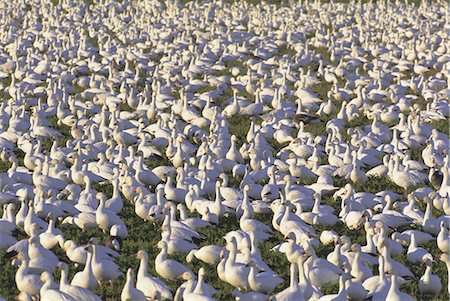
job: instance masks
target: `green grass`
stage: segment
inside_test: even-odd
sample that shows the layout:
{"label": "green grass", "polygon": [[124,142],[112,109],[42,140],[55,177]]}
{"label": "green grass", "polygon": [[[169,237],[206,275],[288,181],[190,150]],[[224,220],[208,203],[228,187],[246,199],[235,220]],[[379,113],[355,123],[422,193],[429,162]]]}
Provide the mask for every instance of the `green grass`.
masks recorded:
{"label": "green grass", "polygon": [[450,123],[448,118],[445,118],[447,119],[432,122],[431,125],[434,128],[448,135],[450,135],[449,131],[450,129]]}
{"label": "green grass", "polygon": [[[160,239],[160,222],[144,222],[135,215],[133,206],[129,201],[125,201],[120,216],[128,227],[129,238],[124,240],[123,251],[116,262],[124,273],[130,266],[136,271],[140,262],[131,255],[140,250],[145,250],[150,254],[149,273],[155,276],[154,259],[159,252],[154,246]],[[274,231],[274,237],[258,245],[262,258],[276,272],[284,277],[285,282],[275,291],[279,291],[288,286],[289,266],[285,255],[271,250],[277,244],[283,241],[282,235]],[[216,267],[207,265],[195,259],[192,263],[185,263],[184,254],[175,254],[171,257],[178,260],[196,272],[203,266],[206,271],[206,282],[217,288],[219,292],[216,296],[218,300],[231,300],[232,287],[218,279]],[[210,244],[224,245],[223,236],[230,231],[239,229],[239,223],[235,216],[231,215],[222,220],[219,226],[198,230],[206,240],[199,247]],[[0,276],[0,294],[11,301],[18,292],[13,280],[16,269],[12,267],[10,261],[3,258],[4,253],[0,253],[0,265],[2,269]],[[369,178],[369,182],[353,184],[356,192],[365,192],[376,193],[383,190],[390,190],[405,196],[405,191],[397,186],[387,177],[381,178]],[[86,244],[91,237],[97,237],[102,244],[109,236],[98,229],[83,231],[74,226],[58,226],[62,230],[66,239],[72,239],[79,244]],[[230,134],[237,135],[239,146],[246,142],[246,136],[250,127],[251,118],[247,116],[235,116],[228,119]],[[353,243],[366,244],[364,229],[349,230],[343,222],[338,222],[334,227],[313,226],[319,232],[331,228],[341,235],[347,235]],[[104,300],[118,300],[125,280],[122,276],[113,288],[108,287],[95,291]],[[447,300],[447,271],[444,263],[436,261],[432,270],[442,278],[443,287],[440,296],[432,300]],[[231,76],[230,69],[234,67],[241,69],[241,74],[247,73],[248,67],[241,59],[225,63],[225,70],[209,73],[216,76]],[[321,118],[321,123],[305,125],[305,130],[315,135],[326,135],[326,122],[337,115]],[[59,119],[55,116],[48,118],[54,128],[61,132],[64,137],[59,139],[59,145],[63,146],[71,136],[69,126],[57,124]],[[371,124],[369,120],[360,112],[360,116],[345,125],[344,138],[349,140],[348,129]],[[165,150],[160,148],[164,156],[151,158],[144,163],[151,169],[161,165],[172,166],[165,154]],[[326,100],[332,84],[324,81],[310,88],[322,99]],[[411,281],[402,286],[402,290],[418,299],[429,300],[419,295],[417,281]],[[423,274],[424,266],[410,264],[404,255],[393,258],[409,267],[418,278]],[[223,108],[226,101],[233,96],[232,89],[227,89],[218,98],[214,99],[214,104]],[[449,123],[447,119],[430,123],[433,127],[444,133],[449,134]],[[327,47],[311,48],[331,65],[338,62],[331,62],[330,54]],[[95,184],[92,188],[111,197],[113,188],[111,184]],[[278,46],[278,56],[292,56],[297,53],[288,45]],[[336,215],[340,209],[340,202],[324,196],[322,203],[333,207]],[[322,246],[316,250],[318,256],[324,258],[333,250],[333,246]],[[436,259],[440,252],[433,241],[424,246]],[[322,288],[324,294],[337,293],[339,285],[329,285]],[[256,219],[271,226],[272,214],[256,216]],[[230,187],[238,188],[241,180],[228,174]],[[279,144],[275,139],[267,139],[268,143],[277,151],[287,144]],[[24,152],[16,148],[14,152],[18,159],[20,165],[23,165]],[[53,141],[47,138],[43,143],[43,151],[48,153]],[[421,161],[421,149],[411,152],[411,159]],[[334,177],[334,185],[342,187],[349,181]],[[11,164],[0,161],[0,172],[5,172],[10,168]],[[210,91],[215,88],[206,85],[195,92],[199,94]],[[174,292],[181,282],[168,280],[168,284]],[[238,94],[252,101],[255,96],[241,90]],[[125,101],[120,104],[120,111],[133,111]],[[69,278],[81,269],[70,264]],[[152,54],[151,60],[159,62],[164,54]],[[97,37],[89,37],[90,44],[98,48]],[[77,95],[85,89],[75,86],[71,94]],[[55,252],[60,259],[66,259],[61,249],[56,249]],[[174,88],[171,95],[180,98],[179,88]],[[11,77],[0,80],[3,85],[10,85]],[[142,69],[139,73],[140,78],[148,77],[147,71]],[[265,3],[274,4],[284,3],[287,1],[271,0]],[[424,107],[426,99],[420,98],[416,103]],[[250,0],[246,2],[256,5],[261,4],[260,0]],[[318,66],[315,61],[310,67],[316,72]],[[92,4],[97,1],[83,0],[87,5]],[[58,5],[60,0],[50,0],[54,5]],[[431,70],[428,75],[433,75],[438,70]],[[444,214],[435,210],[435,216]],[[147,48],[144,53],[150,52],[153,48]],[[260,123],[261,119],[257,117],[254,122]],[[59,274],[57,272],[54,278],[58,281]],[[339,107],[339,102],[333,100],[333,103]],[[233,3],[233,0],[225,0],[224,2]],[[326,28],[333,29],[333,23]],[[423,211],[424,204],[418,204]],[[418,4],[420,0],[414,0],[413,3]],[[110,29],[109,34],[116,35]],[[185,4],[190,1],[180,1]],[[411,90],[411,94],[418,94]]]}

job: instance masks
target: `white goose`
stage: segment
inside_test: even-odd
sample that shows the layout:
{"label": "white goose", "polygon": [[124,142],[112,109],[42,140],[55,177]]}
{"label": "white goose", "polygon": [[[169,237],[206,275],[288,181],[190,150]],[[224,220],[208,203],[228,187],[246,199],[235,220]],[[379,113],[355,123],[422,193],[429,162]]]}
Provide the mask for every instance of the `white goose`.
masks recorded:
{"label": "white goose", "polygon": [[231,285],[237,288],[248,288],[249,286],[248,279],[249,271],[248,267],[240,263],[236,262],[237,249],[237,245],[236,238],[232,237],[228,244],[230,249],[225,261],[224,269],[225,281]]}
{"label": "white goose", "polygon": [[297,272],[298,272],[296,263],[291,263],[290,270],[290,286],[284,290],[274,295],[269,298],[269,301],[304,301],[305,299],[299,286]]}
{"label": "white goose", "polygon": [[422,295],[426,296],[433,297],[437,296],[440,292],[442,288],[442,286],[441,279],[436,275],[432,274],[432,263],[433,261],[429,259],[425,259],[424,263],[426,264],[426,269],[423,276],[419,279],[419,290]]}
{"label": "white goose", "polygon": [[76,301],[79,299],[76,299],[65,293],[55,288],[57,287],[54,282],[53,277],[49,272],[43,272],[40,277],[40,280],[45,283],[41,286],[40,293],[40,300],[45,301]]}
{"label": "white goose", "polygon": [[92,261],[93,253],[93,249],[92,245],[88,245],[86,248],[87,253],[86,258],[85,265],[83,270],[75,274],[73,278],[72,277],[71,285],[72,285],[92,290],[95,290],[98,286],[98,282],[93,272]]}
{"label": "white goose", "polygon": [[19,291],[26,293],[32,296],[38,295],[43,284],[39,280],[40,275],[28,273],[28,266],[29,260],[27,256],[21,261],[19,268],[16,272],[15,277],[15,282]]}
{"label": "white goose", "polygon": [[173,297],[172,293],[170,289],[165,282],[155,277],[153,277],[148,275],[148,252],[141,250],[134,255],[140,260],[140,263],[137,275],[136,288],[144,293],[145,296],[151,298],[154,296],[156,291],[160,292],[162,298],[167,299],[172,299]]}
{"label": "white goose", "polygon": [[256,272],[256,267],[252,260],[250,260],[250,270],[248,276],[248,282],[250,287],[252,291],[263,293],[270,293],[279,285],[283,282],[282,278],[276,274],[272,272]]}
{"label": "white goose", "polygon": [[158,274],[162,277],[166,279],[173,280],[180,276],[182,274],[187,271],[191,271],[191,270],[179,262],[171,259],[167,259],[167,255],[168,247],[166,242],[161,241],[156,245],[162,249],[155,259],[155,269]]}
{"label": "white goose", "polygon": [[121,293],[121,301],[135,300],[138,301],[147,301],[145,294],[141,291],[134,287],[134,273],[132,268],[127,269],[127,278]]}
{"label": "white goose", "polygon": [[93,293],[88,289],[72,285],[68,283],[68,268],[67,264],[63,263],[59,263],[58,267],[61,269],[60,290],[70,296],[77,300],[96,301],[101,301],[102,299]]}
{"label": "white goose", "polygon": [[98,244],[96,238],[91,239],[93,251],[92,252],[92,271],[98,282],[109,281],[111,282],[123,275],[118,265],[114,263],[111,259],[107,259],[101,256],[98,251]]}

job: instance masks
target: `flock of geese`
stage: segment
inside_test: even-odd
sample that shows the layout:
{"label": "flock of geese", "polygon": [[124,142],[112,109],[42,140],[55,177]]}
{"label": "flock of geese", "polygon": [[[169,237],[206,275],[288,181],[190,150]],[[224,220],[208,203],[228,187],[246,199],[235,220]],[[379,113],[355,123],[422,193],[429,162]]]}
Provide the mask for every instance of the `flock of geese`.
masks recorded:
{"label": "flock of geese", "polygon": [[[170,1],[111,1],[36,0],[0,2],[0,127],[1,191],[0,248],[15,270],[15,278],[0,284],[0,289],[16,285],[19,300],[63,301],[100,300],[96,289],[125,278],[120,300],[214,300],[221,288],[206,283],[207,269],[191,270],[186,261],[214,266],[219,280],[234,287],[235,300],[407,300],[448,296],[449,248],[449,148],[448,128],[450,85],[449,7],[446,1],[424,2],[419,6],[397,1],[351,1],[347,4],[306,0],[279,4],[213,1],[181,3]],[[140,262],[138,270],[117,265],[123,242],[130,238],[122,215],[124,204],[133,204],[136,219],[161,225],[158,256],[152,258],[146,249],[134,254]],[[286,275],[279,275],[263,258],[258,246],[275,237],[276,231],[286,238],[272,249],[287,258]],[[219,227],[226,216],[236,216],[239,230],[227,232],[222,245],[206,244],[198,229]],[[94,237],[86,244],[64,236],[63,226],[82,230],[99,229],[110,236],[108,247]],[[359,245],[338,231],[342,227],[365,234],[365,244]],[[111,183],[111,197],[94,189],[96,183]],[[378,181],[385,181],[392,190],[367,191]],[[414,297],[406,293],[401,284],[419,284]],[[424,275],[417,275],[407,266],[426,265]],[[325,294],[325,286],[339,285],[337,294]],[[334,251],[324,255],[318,251],[332,245]],[[266,224],[257,218],[261,213],[271,217]],[[79,266],[73,278],[68,272],[71,265]],[[178,262],[172,255],[181,253],[187,259]],[[445,263],[438,274],[432,269]],[[154,266],[156,274],[149,274],[149,265]],[[181,283],[176,290],[168,284]]]}

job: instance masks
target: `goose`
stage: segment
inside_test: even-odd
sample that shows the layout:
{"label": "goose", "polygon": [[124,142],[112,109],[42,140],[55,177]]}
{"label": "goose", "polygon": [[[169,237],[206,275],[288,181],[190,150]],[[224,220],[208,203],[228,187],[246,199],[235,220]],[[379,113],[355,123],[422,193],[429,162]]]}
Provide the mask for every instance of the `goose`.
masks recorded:
{"label": "goose", "polygon": [[432,259],[432,258],[431,254],[424,249],[420,247],[417,247],[415,236],[415,233],[411,233],[411,241],[407,251],[407,258],[409,262],[414,263],[422,262],[426,260],[427,259]]}
{"label": "goose", "polygon": [[187,271],[191,272],[191,270],[177,261],[171,259],[167,259],[167,255],[168,247],[166,242],[161,241],[156,245],[161,248],[161,252],[157,256],[155,259],[155,269],[158,274],[165,279],[174,280],[182,274]]}
{"label": "goose", "polygon": [[243,293],[238,290],[234,290],[233,289],[232,294],[237,301],[267,301],[269,298],[269,296],[265,294],[253,292]]}
{"label": "goose", "polygon": [[[217,290],[213,287],[204,282],[204,277],[206,273],[204,269],[205,268],[200,268],[198,272],[198,280],[195,281],[195,286],[191,287],[193,288],[191,293],[189,293],[185,290],[183,297],[184,299],[188,299],[192,298],[194,301],[194,297],[202,298],[207,297],[212,298],[213,295],[217,293]],[[187,272],[183,273],[182,278],[183,276],[185,277],[188,273],[189,275],[191,280],[194,276],[195,275],[191,275]],[[186,296],[186,293],[188,293],[188,296]],[[195,295],[197,296],[192,296],[191,294]]]}
{"label": "goose", "polygon": [[160,292],[162,298],[170,300],[174,297],[169,287],[161,280],[157,278],[147,275],[148,265],[148,253],[143,250],[139,250],[135,255],[140,261],[140,263],[137,275],[136,288],[137,289],[142,292],[145,296],[150,298],[154,296],[156,291]]}
{"label": "goose", "polygon": [[433,235],[438,235],[438,234],[440,230],[440,219],[438,218],[434,218],[433,215],[433,209],[432,201],[430,197],[426,196],[423,201],[427,204],[422,225],[424,231]]}
{"label": "goose", "polygon": [[333,230],[325,230],[321,232],[320,236],[320,240],[322,244],[326,246],[332,243],[337,243],[339,237],[335,231]]}
{"label": "goose", "polygon": [[47,230],[39,235],[39,239],[41,243],[42,246],[48,250],[53,249],[58,243],[60,247],[62,247],[65,241],[61,231],[59,229],[55,229],[55,224],[54,226],[55,221],[52,217],[50,219]]}
{"label": "goose", "polygon": [[261,241],[262,240],[268,239],[271,235],[272,231],[273,232],[271,228],[265,224],[256,220],[249,218],[249,214],[248,211],[244,210],[244,212],[239,221],[240,229],[245,232],[253,232],[257,240]]}
{"label": "goose", "polygon": [[236,263],[237,243],[236,238],[232,237],[229,243],[229,255],[226,257],[224,266],[225,280],[227,282],[231,285],[237,288],[249,288],[248,277],[250,271],[248,267],[240,263]]}
{"label": "goose", "polygon": [[99,204],[97,209],[95,213],[95,218],[96,222],[100,228],[101,229],[105,232],[110,230],[110,228],[114,225],[123,223],[119,216],[116,215],[115,212],[106,208],[106,196],[102,193],[98,193],[97,195],[97,199],[99,199]]}
{"label": "goose", "polygon": [[393,158],[395,163],[394,167],[392,177],[393,182],[400,187],[406,190],[410,189],[423,183],[421,179],[406,171],[400,171],[399,166],[399,157],[397,156]]}
{"label": "goose", "polygon": [[172,182],[172,177],[168,175],[167,180],[164,189],[165,197],[167,200],[172,201],[178,203],[182,203],[186,196],[187,192],[183,189],[173,187]]}
{"label": "goose", "polygon": [[237,96],[237,89],[233,89],[233,98],[232,103],[227,106],[222,110],[222,114],[227,117],[232,117],[239,113],[241,109]]}
{"label": "goose", "polygon": [[413,273],[404,265],[394,260],[390,257],[390,250],[388,246],[384,245],[382,248],[381,253],[385,261],[385,271],[393,275],[395,275],[394,274],[406,279],[415,279],[415,277]]}
{"label": "goose", "polygon": [[398,288],[398,286],[397,275],[393,274],[392,276],[391,274],[391,279],[390,288],[386,296],[386,300],[396,300],[400,301],[401,300],[406,300],[411,301],[415,299],[411,297],[411,296],[405,293],[400,292]]}
{"label": "goose", "polygon": [[439,233],[437,237],[437,245],[440,251],[444,253],[448,253],[450,248],[449,246],[450,242],[449,234],[448,229],[444,221],[441,221],[440,225],[440,229]]}
{"label": "goose", "polygon": [[181,222],[176,220],[176,215],[175,217],[176,211],[175,206],[172,202],[167,202],[165,206],[166,211],[165,216],[162,227],[170,228],[171,234],[179,238],[182,238],[189,241],[194,241],[201,242],[203,239],[198,232],[197,232]]}
{"label": "goose", "polygon": [[339,281],[339,276],[343,273],[342,269],[338,267],[330,262],[317,256],[314,250],[310,245],[304,251],[311,256],[305,261],[305,274],[309,278],[312,285],[318,287],[322,287],[326,283],[335,283]]}
{"label": "goose", "polygon": [[297,267],[297,263],[291,263],[290,268],[290,283],[289,287],[282,291],[277,293],[278,294],[272,295],[269,299],[269,301],[295,301],[293,300],[304,301],[305,299],[299,286],[297,273],[298,273]]}
{"label": "goose", "polygon": [[60,289],[62,292],[78,300],[79,299],[89,301],[99,301],[102,299],[93,293],[88,289],[76,286],[69,284],[67,279],[68,273],[68,268],[67,264],[60,262],[57,267],[61,269]]}
{"label": "goose", "polygon": [[411,237],[413,233],[415,234],[416,244],[417,246],[423,245],[430,241],[434,239],[434,238],[431,234],[427,233],[417,230],[406,230],[401,233],[395,232],[392,235],[392,239],[402,244],[403,245],[407,245],[409,246],[411,242]]}
{"label": "goose", "polygon": [[250,289],[257,292],[264,293],[270,293],[279,285],[283,282],[282,278],[272,272],[261,272],[257,273],[255,265],[251,259],[250,261],[250,270],[248,276],[248,281]]}
{"label": "goose", "polygon": [[[87,288],[91,290],[95,290],[97,288],[98,284],[97,280],[94,275],[92,269],[92,261],[93,251],[92,246],[88,246],[85,248],[87,252],[85,263],[85,266],[83,270],[75,274],[73,278],[72,277],[71,285],[79,286],[80,287]],[[71,241],[66,241],[64,247],[66,247],[66,244]],[[83,263],[83,259],[77,259],[80,261]]]}
{"label": "goose", "polygon": [[28,245],[28,255],[31,261],[34,259],[40,259],[45,261],[48,265],[49,269],[52,269],[49,267],[54,267],[58,264],[59,260],[55,254],[53,252],[46,249],[41,245],[39,237],[40,236],[34,235],[28,239],[29,244]]}
{"label": "goose", "polygon": [[53,276],[48,272],[43,272],[40,277],[40,281],[44,282],[40,290],[40,300],[47,301],[73,301],[77,300],[69,295],[55,288],[55,284],[53,278]]}
{"label": "goose", "polygon": [[194,257],[210,265],[218,263],[220,260],[220,253],[225,250],[224,249],[224,248],[219,246],[213,245],[208,245],[204,246],[199,249],[194,249],[189,252],[186,257],[186,261],[191,263]]}
{"label": "goose", "polygon": [[198,246],[197,245],[175,235],[172,235],[172,227],[163,226],[162,229],[161,237],[161,241],[164,241],[167,245],[167,252],[169,255],[173,255],[175,253],[187,253],[194,249],[198,248]]}
{"label": "goose", "polygon": [[105,203],[105,207],[106,209],[111,211],[117,213],[121,211],[123,207],[123,200],[121,196],[120,197],[119,186],[119,181],[117,178],[112,180],[113,190],[112,196],[111,198],[106,200]]}
{"label": "goose", "polygon": [[441,279],[436,275],[432,274],[432,260],[428,258],[427,258],[423,261],[426,265],[426,269],[423,276],[419,279],[419,290],[422,295],[427,296],[433,296],[433,297],[437,296],[440,292],[442,288]]}
{"label": "goose", "polygon": [[347,278],[349,278],[348,274],[343,274],[345,275],[341,275],[339,279],[339,290],[337,294],[332,294],[323,296],[318,299],[320,301],[325,301],[332,300],[341,301],[347,300],[347,293],[348,295],[347,288],[347,284],[346,280],[350,280]]}
{"label": "goose", "polygon": [[391,197],[390,196],[386,196],[386,204],[383,209],[381,213],[374,215],[370,218],[374,221],[380,221],[385,225],[392,228],[399,228],[399,227],[408,225],[413,223],[414,220],[408,216],[402,213],[389,209],[392,205],[393,201]]}
{"label": "goose", "polygon": [[133,300],[140,301],[146,301],[147,299],[143,292],[139,290],[134,287],[134,273],[132,268],[127,269],[127,278],[121,293],[121,301]]}
{"label": "goose", "polygon": [[183,204],[179,204],[178,203],[177,208],[180,213],[180,222],[181,222],[191,228],[195,229],[208,227],[212,225],[209,221],[198,218],[188,218],[185,206]]}
{"label": "goose", "polygon": [[[215,300],[217,299],[211,297],[216,292],[215,289],[210,286],[204,286],[205,284],[202,279],[199,278],[196,282],[195,279],[195,275],[189,272],[185,272],[177,278],[187,280],[187,283],[182,292],[182,296],[183,300],[203,300],[208,301]],[[203,267],[199,269],[199,274],[202,274],[202,278],[204,273]],[[206,290],[211,290],[208,292],[204,291]]]}
{"label": "goose", "polygon": [[18,290],[22,292],[26,293],[32,296],[39,295],[40,290],[42,286],[42,282],[39,282],[40,275],[36,274],[29,273],[28,269],[29,259],[26,255],[21,262],[19,268],[16,272],[15,276],[15,280]]}
{"label": "goose", "polygon": [[91,239],[92,245],[92,260],[91,264],[92,268],[92,272],[97,280],[98,282],[109,281],[111,282],[123,275],[118,265],[114,263],[111,259],[102,258],[99,254],[98,249],[98,241],[94,238]]}
{"label": "goose", "polygon": [[367,279],[373,276],[372,271],[362,260],[361,255],[361,247],[356,244],[352,246],[353,251],[356,253],[352,263],[351,270],[351,276],[357,281],[362,282]]}

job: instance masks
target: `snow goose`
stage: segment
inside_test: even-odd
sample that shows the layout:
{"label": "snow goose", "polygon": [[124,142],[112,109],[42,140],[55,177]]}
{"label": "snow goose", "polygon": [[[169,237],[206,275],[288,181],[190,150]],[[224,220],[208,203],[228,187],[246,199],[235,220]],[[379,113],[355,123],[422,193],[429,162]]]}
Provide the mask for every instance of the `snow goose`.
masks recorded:
{"label": "snow goose", "polygon": [[215,288],[204,282],[204,277],[206,273],[204,268],[200,268],[198,272],[198,279],[196,282],[196,284],[192,293],[196,295],[199,295],[203,297],[211,297],[218,292]]}
{"label": "snow goose", "polygon": [[424,274],[419,280],[419,289],[420,293],[424,296],[433,297],[437,296],[440,292],[442,288],[442,286],[441,279],[436,275],[432,274],[432,264],[433,260],[427,258],[424,262],[426,264],[426,268]]}
{"label": "snow goose", "polygon": [[140,301],[147,301],[147,299],[143,292],[139,290],[134,287],[134,273],[132,268],[127,269],[127,278],[121,293],[121,301],[133,300]]}
{"label": "snow goose", "polygon": [[394,156],[394,161],[395,163],[392,176],[392,181],[398,186],[406,190],[407,190],[409,189],[424,183],[421,179],[414,175],[405,171],[401,171],[399,165],[400,167],[400,161],[398,156]]}
{"label": "snow goose", "polygon": [[177,261],[171,259],[167,259],[167,255],[168,247],[166,242],[161,241],[156,245],[161,248],[161,252],[157,256],[155,259],[155,269],[158,274],[162,277],[166,279],[173,280],[180,276],[182,274],[187,271],[191,271],[191,270]]}
{"label": "snow goose", "polygon": [[228,244],[226,245],[230,247],[229,254],[225,261],[224,269],[225,277],[224,281],[237,288],[244,288],[244,289],[249,287],[248,279],[249,271],[248,267],[240,263],[236,262],[237,248],[237,242],[235,237],[232,237]]}
{"label": "snow goose", "polygon": [[385,300],[405,301],[411,301],[416,300],[413,298],[409,295],[405,293],[400,292],[398,286],[398,276],[394,274],[391,277],[390,289],[389,290]]}
{"label": "snow goose", "polygon": [[54,284],[53,276],[48,272],[43,272],[40,277],[40,281],[44,282],[40,290],[40,300],[45,301],[75,301],[78,300],[65,293],[56,288],[57,287],[55,283]]}
{"label": "snow goose", "polygon": [[60,247],[62,247],[64,243],[64,238],[61,231],[60,230],[55,228],[55,220],[54,218],[50,218],[50,219],[47,230],[39,235],[39,239],[43,247],[49,250],[54,248],[58,243]]}
{"label": "snow goose", "polygon": [[395,232],[392,235],[392,239],[405,246],[409,246],[411,241],[411,236],[414,232],[416,240],[416,245],[420,246],[425,244],[430,241],[434,239],[434,238],[431,234],[427,233],[417,230],[406,230],[401,233]]}
{"label": "snow goose", "polygon": [[[386,203],[381,213],[372,216],[370,220],[376,221],[380,221],[386,226],[392,228],[398,228],[401,226],[411,225],[414,221],[413,219],[406,215],[397,211],[390,209],[393,203],[392,199],[389,195],[385,197]],[[382,205],[376,205],[379,207]]]}
{"label": "snow goose", "polygon": [[60,290],[63,292],[77,300],[96,301],[101,301],[101,298],[96,295],[93,293],[88,289],[72,285],[68,283],[68,268],[67,264],[61,262],[57,265],[61,269]]}
{"label": "snow goose", "polygon": [[450,243],[449,232],[446,224],[445,221],[441,221],[440,225],[440,229],[439,233],[437,237],[437,245],[441,252],[446,253],[448,253],[450,248]]}
{"label": "snow goose", "polygon": [[249,218],[249,214],[248,211],[244,210],[244,212],[240,219],[239,224],[242,231],[247,232],[253,232],[257,240],[259,241],[268,239],[271,235],[272,231],[273,232],[271,228],[265,224],[259,221]]}
{"label": "snow goose", "polygon": [[101,229],[105,232],[110,230],[111,227],[116,224],[120,224],[123,223],[119,216],[117,216],[115,212],[106,208],[106,198],[105,194],[101,193],[97,193],[97,199],[99,199],[99,204],[97,209],[95,213],[95,218],[96,222],[100,228]]}
{"label": "snow goose", "polygon": [[384,259],[385,263],[385,270],[392,275],[393,274],[397,275],[405,279],[415,279],[415,277],[413,273],[404,265],[394,260],[390,257],[390,250],[389,246],[384,245],[382,248],[381,253]]}
{"label": "snow goose", "polygon": [[339,277],[339,290],[337,294],[332,294],[323,296],[318,299],[318,301],[332,301],[330,300],[339,301],[343,301],[347,300],[348,295],[347,288],[347,279],[348,281],[350,277],[348,274],[344,274]]}
{"label": "snow goose", "polygon": [[[307,224],[302,220],[294,214],[291,211],[289,206],[285,206],[284,211],[282,215],[279,223],[274,222],[279,226],[279,231],[284,235],[286,236],[293,229],[299,229],[307,233],[315,234],[315,230],[311,226]],[[274,217],[275,219],[275,214]]]}
{"label": "snow goose", "polygon": [[430,197],[426,196],[423,201],[427,204],[422,225],[424,231],[433,235],[437,235],[440,231],[440,221],[445,217],[435,218],[433,215],[433,209],[432,201]]}
{"label": "snow goose", "polygon": [[162,241],[164,241],[167,245],[167,252],[170,256],[176,253],[187,253],[194,249],[198,248],[199,247],[195,244],[185,239],[172,234],[172,227],[164,226],[162,227],[161,240]]}
{"label": "snow goose", "polygon": [[282,278],[276,274],[272,272],[261,272],[257,273],[255,265],[251,259],[250,262],[250,270],[248,276],[248,281],[250,289],[257,292],[266,293],[270,293],[279,285],[283,282]]}
{"label": "snow goose", "polygon": [[365,261],[361,257],[361,247],[356,244],[352,246],[353,251],[356,253],[351,266],[351,276],[353,276],[356,281],[362,282],[367,279],[373,276],[372,271],[367,265]]}
{"label": "snow goose", "polygon": [[194,218],[189,218],[187,215],[186,208],[183,204],[179,204],[178,203],[177,208],[180,213],[180,221],[191,228],[195,229],[200,228],[204,228],[212,225],[211,223],[206,220],[205,220],[198,218],[192,217]]}
{"label": "snow goose", "polygon": [[220,260],[220,252],[224,250],[224,248],[219,246],[213,245],[208,245],[204,246],[199,249],[194,249],[189,252],[186,257],[186,261],[191,263],[194,257],[208,264],[215,264],[219,262]]}
{"label": "snow goose", "polygon": [[99,246],[97,240],[94,238],[91,239],[92,247],[92,260],[91,264],[92,268],[92,272],[97,280],[98,282],[108,281],[112,282],[124,274],[120,270],[119,266],[110,259],[101,256],[98,251]]}
{"label": "snow goose", "polygon": [[166,183],[164,189],[165,197],[167,200],[179,203],[183,203],[184,200],[186,196],[187,192],[186,190],[174,187],[173,188],[172,181],[172,176],[168,175]]}
{"label": "snow goose", "polygon": [[[189,272],[185,272],[177,278],[187,281],[185,286],[183,285],[181,286],[177,296],[180,299],[179,295],[182,295],[182,299],[186,301],[193,301],[198,300],[203,301],[211,301],[216,300],[212,296],[215,291],[215,289],[210,286],[204,287],[205,284],[202,279],[195,280],[195,275]],[[204,272],[203,268],[199,268],[199,274]],[[209,292],[204,292],[205,288],[213,290]]]}
{"label": "snow goose", "polygon": [[423,262],[427,259],[432,259],[432,257],[430,253],[424,249],[420,247],[417,247],[415,235],[415,233],[411,233],[411,239],[410,244],[407,251],[407,257],[408,261],[414,264],[415,263]]}
{"label": "snow goose", "polygon": [[343,270],[325,259],[319,258],[316,254],[314,250],[310,245],[305,248],[305,253],[311,255],[305,262],[305,273],[309,278],[312,285],[317,287],[321,287],[327,283],[337,283],[339,279],[339,275],[343,274]]}
{"label": "snow goose", "polygon": [[269,299],[269,301],[302,301],[306,300],[304,297],[302,292],[299,286],[298,279],[298,271],[297,264],[295,263],[291,263],[290,268],[290,283],[289,287],[282,291],[277,293],[278,294],[272,295]]}
{"label": "snow goose", "polygon": [[154,296],[156,291],[158,291],[161,293],[161,297],[165,299],[172,299],[173,297],[172,293],[169,287],[161,280],[155,277],[149,276],[147,272],[148,270],[148,252],[141,250],[134,255],[140,260],[140,263],[137,275],[136,288],[144,293],[145,296],[150,298]]}
{"label": "snow goose", "polygon": [[39,282],[39,274],[33,274],[28,271],[29,258],[26,255],[22,260],[20,264],[19,268],[16,272],[15,277],[15,282],[19,291],[26,293],[32,296],[38,295],[42,286],[42,282]]}
{"label": "snow goose", "polygon": [[53,271],[59,261],[57,257],[53,252],[46,249],[41,245],[39,237],[40,236],[34,235],[27,241],[29,242],[28,247],[28,255],[30,259],[30,267],[37,268],[44,270]]}

